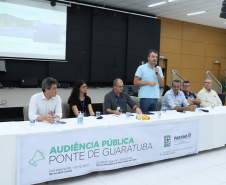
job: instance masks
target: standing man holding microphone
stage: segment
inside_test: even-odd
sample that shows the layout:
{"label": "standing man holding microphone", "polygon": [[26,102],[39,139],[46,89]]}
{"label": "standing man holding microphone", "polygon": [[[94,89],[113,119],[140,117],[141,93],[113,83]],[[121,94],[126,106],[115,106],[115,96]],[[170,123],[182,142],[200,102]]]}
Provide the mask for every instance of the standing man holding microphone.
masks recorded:
{"label": "standing man holding microphone", "polygon": [[164,86],[164,78],[161,67],[157,66],[158,54],[159,53],[155,50],[149,50],[148,55],[148,61],[146,64],[139,66],[135,74],[134,81],[134,85],[140,86],[139,96],[140,100],[140,107],[143,113],[150,111],[156,111],[159,97],[159,86]]}

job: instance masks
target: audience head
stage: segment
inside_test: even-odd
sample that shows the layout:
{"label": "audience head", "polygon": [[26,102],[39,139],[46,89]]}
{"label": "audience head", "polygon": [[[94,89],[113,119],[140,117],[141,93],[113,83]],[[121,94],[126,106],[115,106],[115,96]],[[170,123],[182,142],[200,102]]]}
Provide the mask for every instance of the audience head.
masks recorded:
{"label": "audience head", "polygon": [[179,94],[178,93],[180,90],[181,85],[181,81],[179,80],[174,80],[172,83],[172,89],[175,94]]}
{"label": "audience head", "polygon": [[147,59],[148,57],[148,62],[151,64],[157,63],[158,57],[158,52],[155,50],[149,50],[148,55]]}
{"label": "audience head", "polygon": [[182,87],[184,92],[190,92],[190,82],[188,81],[184,81],[183,83],[183,87]]}
{"label": "audience head", "polygon": [[212,86],[212,80],[210,79],[205,79],[204,84],[205,89],[209,91],[211,90]]}
{"label": "audience head", "polygon": [[121,94],[123,91],[123,87],[124,85],[122,80],[118,78],[116,78],[113,82],[113,90],[115,93],[116,94]]}
{"label": "audience head", "polygon": [[56,96],[57,90],[57,85],[58,83],[56,79],[49,77],[47,78],[45,78],[42,82],[41,87],[42,85],[42,90],[47,97],[48,98],[50,98]]}

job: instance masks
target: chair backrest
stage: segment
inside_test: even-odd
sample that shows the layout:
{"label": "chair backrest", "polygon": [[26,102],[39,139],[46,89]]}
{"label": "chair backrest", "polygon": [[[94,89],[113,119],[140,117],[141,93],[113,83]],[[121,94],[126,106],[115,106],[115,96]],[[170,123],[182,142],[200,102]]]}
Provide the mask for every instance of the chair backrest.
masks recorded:
{"label": "chair backrest", "polygon": [[95,114],[96,114],[96,111],[100,111],[102,115],[103,113],[104,115],[103,104],[104,103],[92,103],[92,107]]}
{"label": "chair backrest", "polygon": [[160,111],[161,109],[163,97],[161,95],[160,98],[158,100],[157,107],[157,111]]}
{"label": "chair backrest", "polygon": [[23,111],[24,121],[29,121],[28,112],[29,108],[29,104],[28,104],[23,107]]}
{"label": "chair backrest", "polygon": [[166,85],[164,88],[162,96],[164,96],[166,92],[172,88],[172,86],[170,85]]}
{"label": "chair backrest", "polygon": [[63,113],[62,118],[69,118],[69,115],[70,109],[69,105],[67,101],[62,101],[62,115]]}
{"label": "chair backrest", "polygon": [[[139,98],[135,96],[130,96],[133,101],[135,102],[138,107],[140,107],[139,100]],[[131,109],[127,103],[127,112],[135,113],[135,110]]]}
{"label": "chair backrest", "polygon": [[225,105],[225,96],[226,94],[222,93],[219,93],[218,95],[222,102],[222,105]]}

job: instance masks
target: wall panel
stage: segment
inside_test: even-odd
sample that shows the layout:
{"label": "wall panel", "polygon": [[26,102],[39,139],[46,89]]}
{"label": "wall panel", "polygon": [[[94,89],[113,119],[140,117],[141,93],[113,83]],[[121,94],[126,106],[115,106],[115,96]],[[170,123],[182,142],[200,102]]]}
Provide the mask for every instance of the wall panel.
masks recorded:
{"label": "wall panel", "polygon": [[201,56],[205,56],[205,45],[204,43],[194,42],[182,40],[182,54],[195,55]]}
{"label": "wall panel", "polygon": [[187,55],[182,55],[181,58],[181,68],[194,69],[204,69],[205,67],[205,57],[203,56]]}
{"label": "wall panel", "polygon": [[215,57],[226,58],[226,46],[219,45],[207,44],[206,47],[206,56]]}
{"label": "wall panel", "polygon": [[161,37],[160,44],[161,48],[160,46],[160,50],[161,54],[164,54],[164,52],[171,53],[179,53],[177,54],[181,53],[181,40],[169,38]]}
{"label": "wall panel", "polygon": [[193,27],[183,26],[183,35],[182,39],[185,40],[190,41],[199,42],[203,43],[206,42],[206,37],[205,33],[206,31],[202,29],[195,28]]}
{"label": "wall panel", "polygon": [[205,72],[207,72],[203,69],[181,69],[181,73],[180,75],[185,78],[185,79],[191,81],[189,82],[196,83],[197,81],[198,78],[199,80],[200,81],[204,81],[205,77]]}

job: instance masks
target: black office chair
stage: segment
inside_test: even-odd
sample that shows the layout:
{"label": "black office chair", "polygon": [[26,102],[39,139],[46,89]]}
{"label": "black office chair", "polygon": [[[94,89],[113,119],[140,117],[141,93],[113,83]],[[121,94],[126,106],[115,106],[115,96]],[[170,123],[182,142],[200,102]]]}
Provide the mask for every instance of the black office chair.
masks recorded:
{"label": "black office chair", "polygon": [[164,88],[164,90],[162,96],[164,96],[166,92],[172,88],[172,86],[170,85],[166,85]]}
{"label": "black office chair", "polygon": [[225,93],[222,93],[218,94],[218,95],[222,102],[222,105],[225,105],[225,98],[226,94]]}

